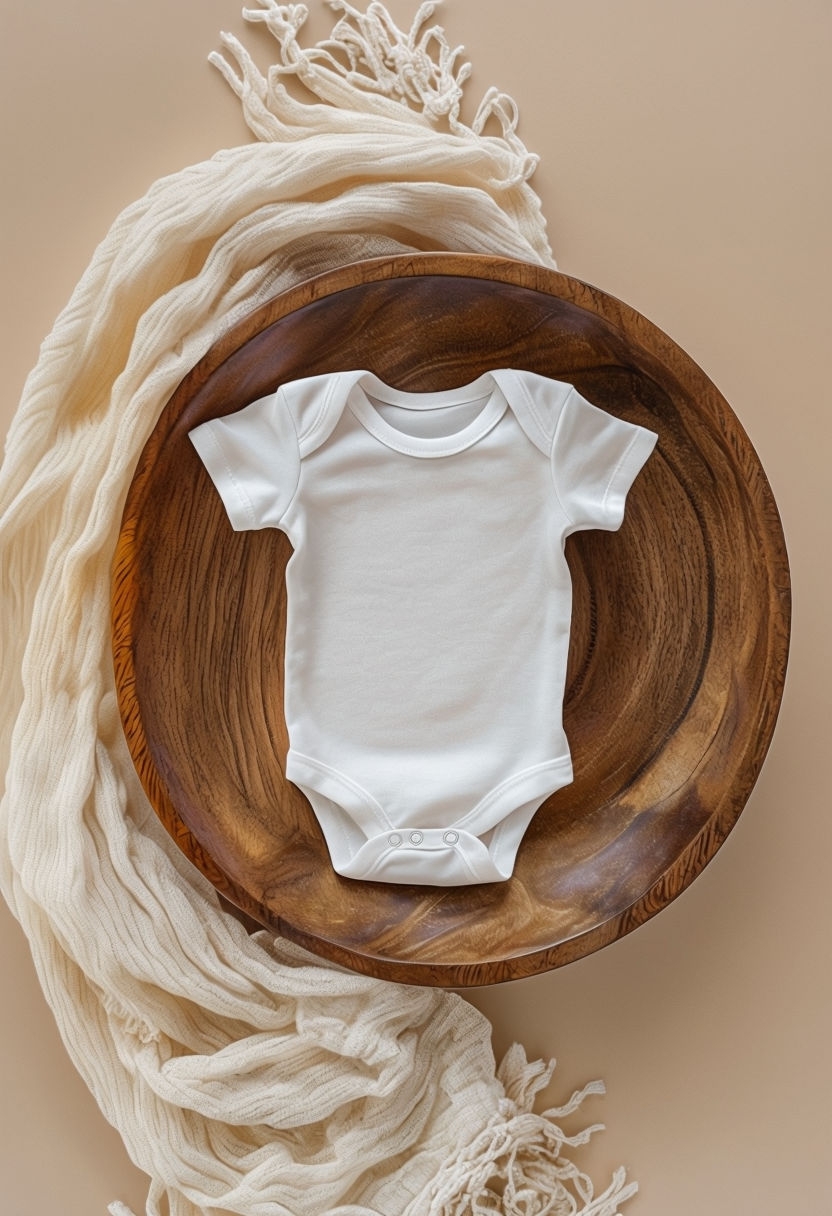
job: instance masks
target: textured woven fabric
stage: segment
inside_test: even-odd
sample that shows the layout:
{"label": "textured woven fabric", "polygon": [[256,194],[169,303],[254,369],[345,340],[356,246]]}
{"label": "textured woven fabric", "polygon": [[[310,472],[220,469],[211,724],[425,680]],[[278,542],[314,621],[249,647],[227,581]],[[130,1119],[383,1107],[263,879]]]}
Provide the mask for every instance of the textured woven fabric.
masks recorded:
{"label": "textured woven fabric", "polygon": [[[380,4],[360,14],[345,4],[328,45],[303,51],[297,38],[305,10],[263,1],[248,17],[266,23],[279,42],[280,61],[266,80],[232,38],[217,62],[240,96],[257,141],[162,179],[117,219],[43,346],[10,431],[0,478],[0,571],[2,663],[0,875],[4,895],[28,937],[39,977],[67,1050],[133,1159],[152,1179],[146,1211],[153,1216],[237,1213],[246,1216],[518,1212],[611,1216],[633,1189],[619,1173],[600,1197],[563,1153],[590,1133],[567,1138],[556,1121],[578,1109],[580,1093],[563,1110],[533,1115],[532,1102],[552,1071],[515,1047],[495,1073],[488,1022],[460,997],[432,989],[407,989],[330,967],[266,932],[248,935],[163,832],[137,781],[118,720],[109,645],[109,569],[127,487],[143,444],[174,387],[229,325],[284,287],[329,266],[404,248],[482,251],[551,263],[537,199],[526,182],[535,164],[515,135],[512,104],[492,90],[471,128],[458,120],[465,66],[428,22],[434,6],[421,7],[409,35],[398,31]],[[312,104],[292,100],[281,81],[292,72],[320,99]],[[489,114],[502,122],[503,137],[482,135]]]}

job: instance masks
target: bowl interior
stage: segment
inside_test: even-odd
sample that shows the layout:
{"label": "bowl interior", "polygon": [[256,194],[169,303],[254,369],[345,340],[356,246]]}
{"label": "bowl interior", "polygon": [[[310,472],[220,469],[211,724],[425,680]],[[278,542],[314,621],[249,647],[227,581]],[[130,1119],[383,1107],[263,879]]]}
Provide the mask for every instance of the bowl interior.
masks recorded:
{"label": "bowl interior", "polygon": [[[154,807],[186,853],[239,908],[325,957],[382,978],[457,986],[494,982],[559,966],[610,942],[651,916],[683,890],[723,842],[747,799],[771,737],[784,680],[789,620],[789,574],[779,519],[763,470],[737,419],[702,371],[657,328],[616,300],[558,273],[499,259],[425,255],[375,261],[335,271],[281,296],[228,334],[185,380],[161,416],[139,464],[129,493],[114,571],[113,632],[119,700],[130,750]],[[500,365],[522,368],[570,382],[599,407],[658,432],[659,444],[630,492],[624,524],[618,533],[580,532],[566,542],[575,595],[564,713],[576,779],[542,805],[525,835],[510,882],[463,888],[404,887],[343,879],[332,870],[321,831],[304,796],[283,776],[288,740],[283,716],[284,568],[292,549],[279,531],[235,533],[186,433],[201,421],[235,410],[297,377],[364,366],[401,389],[433,390],[456,386]]]}

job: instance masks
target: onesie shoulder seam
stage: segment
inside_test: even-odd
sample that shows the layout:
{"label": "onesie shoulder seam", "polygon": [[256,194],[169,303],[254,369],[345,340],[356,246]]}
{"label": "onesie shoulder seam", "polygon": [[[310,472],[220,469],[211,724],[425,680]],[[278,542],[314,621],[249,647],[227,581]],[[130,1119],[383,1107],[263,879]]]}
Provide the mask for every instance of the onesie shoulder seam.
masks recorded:
{"label": "onesie shoulder seam", "polygon": [[[541,417],[540,413],[534,402],[534,398],[529,392],[528,386],[525,382],[522,376],[517,376],[517,382],[523,391],[523,395],[528,405],[533,418],[540,428],[541,432],[547,440],[549,437],[549,427],[547,427],[545,417]],[[557,429],[557,422],[552,428],[552,441],[555,437],[555,433]]]}
{"label": "onesie shoulder seam", "polygon": [[549,440],[549,429],[545,424],[545,420],[537,409],[532,395],[529,391],[522,375],[515,370],[512,370],[512,375],[517,385],[523,396],[524,400],[535,423],[545,440]]}
{"label": "onesie shoulder seam", "polygon": [[317,445],[314,441],[328,414],[334,392],[340,381],[340,376],[336,373],[329,377],[321,395],[321,401],[308,428],[302,432],[298,432],[290,409],[290,416],[298,438],[298,448],[301,459],[312,452]]}
{"label": "onesie shoulder seam", "polygon": [[302,458],[300,447],[300,441],[292,412],[282,386],[279,386],[275,395],[277,400],[281,403],[286,412],[296,440],[297,450],[296,473],[295,485],[289,498],[278,520],[278,525],[284,520],[295,500],[300,486]]}
{"label": "onesie shoulder seam", "polygon": [[558,415],[552,435],[550,451],[550,470],[555,497],[565,517],[570,525],[574,525],[575,520],[566,507],[559,492],[557,476],[555,470],[555,452],[559,431],[570,400],[577,390],[572,385],[570,391],[566,396]]}

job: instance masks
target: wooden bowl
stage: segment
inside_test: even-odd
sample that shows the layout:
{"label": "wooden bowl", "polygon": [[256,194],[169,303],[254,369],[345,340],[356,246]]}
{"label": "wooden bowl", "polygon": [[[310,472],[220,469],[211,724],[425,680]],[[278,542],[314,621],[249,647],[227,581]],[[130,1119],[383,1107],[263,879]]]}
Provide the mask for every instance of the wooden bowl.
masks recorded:
{"label": "wooden bowl", "polygon": [[[181,384],[160,417],[139,462],[128,496],[114,565],[112,618],[116,679],[125,734],[139,775],[156,811],[183,851],[225,896],[256,921],[351,969],[391,980],[461,987],[527,976],[573,961],[633,930],[675,898],[710,860],[734,825],[758,774],[774,728],[785,675],[790,614],[789,568],[776,506],[760,462],[728,403],[686,354],[643,316],[595,288],[535,265],[490,257],[426,254],[363,262],[317,277],[272,300],[222,338]],[[570,382],[600,407],[659,432],[658,445],[631,492],[620,533],[576,533],[566,544],[575,590],[564,717],[576,779],[542,805],[525,835],[511,881],[458,888],[402,886],[348,880],[333,872],[319,827],[304,796],[283,775],[288,743],[281,704],[287,538],[276,530],[235,533],[186,433],[201,421],[233,411],[297,377],[363,366],[401,389],[429,391],[456,386],[500,365],[523,368]]]}

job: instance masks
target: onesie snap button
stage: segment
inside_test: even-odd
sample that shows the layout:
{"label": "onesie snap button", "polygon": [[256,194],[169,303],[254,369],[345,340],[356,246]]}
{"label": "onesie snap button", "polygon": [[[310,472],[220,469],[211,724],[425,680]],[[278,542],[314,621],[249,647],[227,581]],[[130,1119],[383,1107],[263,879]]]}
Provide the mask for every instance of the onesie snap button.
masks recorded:
{"label": "onesie snap button", "polygon": [[459,834],[455,831],[446,831],[443,836],[443,841],[447,844],[452,845],[457,843],[459,839]]}
{"label": "onesie snap button", "polygon": [[388,836],[388,842],[391,846],[395,847],[401,845],[403,837],[398,833],[393,833]]}
{"label": "onesie snap button", "polygon": [[417,845],[421,844],[423,839],[423,835],[420,831],[415,831],[410,833],[409,839],[412,844]]}

